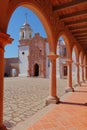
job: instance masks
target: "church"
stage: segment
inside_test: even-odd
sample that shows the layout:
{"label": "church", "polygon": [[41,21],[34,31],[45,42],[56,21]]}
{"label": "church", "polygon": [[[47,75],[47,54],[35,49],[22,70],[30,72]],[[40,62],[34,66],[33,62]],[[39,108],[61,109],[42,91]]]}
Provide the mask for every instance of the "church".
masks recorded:
{"label": "church", "polygon": [[41,37],[39,33],[35,33],[35,34],[32,38],[32,30],[30,26],[27,22],[27,20],[22,26],[20,29],[20,33],[19,44],[18,48],[19,64],[19,72],[18,76],[35,76],[44,77],[48,77],[49,73],[49,61],[47,56],[49,53],[49,47],[47,42],[47,38],[45,38]]}
{"label": "church", "polygon": [[[35,33],[33,37],[32,33],[33,31],[31,27],[27,21],[27,18],[25,22],[20,28],[19,38],[18,53],[18,57],[12,58],[5,58],[5,69],[4,76],[7,77],[21,76],[30,77],[40,77],[47,78],[49,77],[50,65],[50,60],[48,59],[49,51],[49,45],[47,39],[48,38],[43,38],[39,33]],[[60,55],[60,58],[56,59],[56,77],[59,78],[67,78],[67,65],[66,61],[67,57],[67,53],[65,43],[62,38],[62,40],[58,40],[57,48],[56,51],[57,55]]]}
{"label": "church", "polygon": [[47,38],[43,38],[39,33],[35,33],[33,37],[32,35],[32,31],[33,31],[27,21],[26,19],[26,22],[21,26],[20,31],[19,41],[18,50],[18,57],[16,58],[5,58],[5,70],[4,75],[7,76],[28,76],[32,77],[36,76],[41,77],[49,77],[49,60],[47,56],[49,53],[49,46],[47,40]]}

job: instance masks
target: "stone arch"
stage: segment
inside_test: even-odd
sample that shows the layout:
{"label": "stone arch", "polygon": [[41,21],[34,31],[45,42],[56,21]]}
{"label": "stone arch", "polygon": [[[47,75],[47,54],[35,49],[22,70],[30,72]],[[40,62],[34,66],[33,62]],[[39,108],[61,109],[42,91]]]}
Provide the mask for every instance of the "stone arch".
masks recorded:
{"label": "stone arch", "polygon": [[[45,10],[43,9],[42,8],[37,2],[33,1],[29,0],[31,1],[27,0],[20,0],[16,2],[15,0],[14,0],[10,2],[9,3],[9,4],[7,12],[7,19],[8,17],[7,25],[8,26],[9,21],[13,13],[16,9],[17,8],[20,6],[23,6],[28,8],[34,12],[38,17],[41,21],[45,29],[47,36],[50,50],[52,51],[50,52],[54,52],[54,47],[55,39],[54,28],[51,21],[49,19],[47,15]],[[7,26],[6,28],[7,31]]]}
{"label": "stone arch", "polygon": [[79,60],[79,52],[78,48],[76,44],[74,44],[72,48],[72,53],[74,48],[76,58],[76,62],[80,61]]}
{"label": "stone arch", "polygon": [[67,58],[71,59],[72,57],[72,50],[69,39],[68,38],[67,34],[63,31],[59,33],[58,38],[58,40],[61,35],[63,39],[64,39],[66,47],[67,53]]}
{"label": "stone arch", "polygon": [[84,58],[83,54],[82,49],[79,54],[79,63],[82,64],[83,64],[83,56]]}
{"label": "stone arch", "polygon": [[79,61],[78,56],[78,50],[76,45],[77,44],[73,45],[72,50],[72,62],[73,60],[72,65],[72,85],[74,86],[77,82],[77,69],[78,59]]}
{"label": "stone arch", "polygon": [[83,64],[86,65],[86,54],[84,54],[83,59]]}

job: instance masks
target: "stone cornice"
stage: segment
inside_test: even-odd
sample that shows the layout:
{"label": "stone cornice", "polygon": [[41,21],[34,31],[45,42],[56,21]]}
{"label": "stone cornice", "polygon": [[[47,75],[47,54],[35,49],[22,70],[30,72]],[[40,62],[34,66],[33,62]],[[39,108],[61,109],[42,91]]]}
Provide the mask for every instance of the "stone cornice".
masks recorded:
{"label": "stone cornice", "polygon": [[0,46],[2,49],[5,45],[10,44],[12,44],[10,43],[14,40],[11,38],[10,39],[10,35],[0,32]]}

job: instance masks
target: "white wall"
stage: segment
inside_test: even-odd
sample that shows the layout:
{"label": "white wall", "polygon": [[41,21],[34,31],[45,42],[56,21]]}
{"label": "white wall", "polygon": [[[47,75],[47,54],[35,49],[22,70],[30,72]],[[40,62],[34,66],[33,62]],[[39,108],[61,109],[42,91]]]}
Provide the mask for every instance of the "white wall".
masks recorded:
{"label": "white wall", "polygon": [[[29,65],[28,61],[29,51],[29,46],[19,46],[19,76],[28,76],[28,71]],[[25,54],[22,54],[23,53]]]}

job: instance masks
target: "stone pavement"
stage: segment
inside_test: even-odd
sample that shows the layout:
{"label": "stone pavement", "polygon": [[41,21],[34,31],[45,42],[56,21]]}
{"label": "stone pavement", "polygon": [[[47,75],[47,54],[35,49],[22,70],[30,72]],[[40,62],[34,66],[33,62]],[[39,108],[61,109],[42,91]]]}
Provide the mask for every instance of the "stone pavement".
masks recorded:
{"label": "stone pavement", "polygon": [[[31,117],[40,110],[44,108],[45,106],[45,101],[48,95],[49,89],[49,79],[42,78],[38,78],[20,77],[16,77],[14,78],[5,78],[4,81],[4,121],[5,125],[9,128],[11,128],[15,126],[19,123],[24,121]],[[58,80],[57,94],[60,98],[65,92],[65,87],[67,86],[66,84],[66,80]]]}
{"label": "stone pavement", "polygon": [[60,102],[61,103],[57,105],[44,116],[35,123],[30,127],[27,129],[25,130],[87,130],[87,84],[83,85],[81,86],[83,87],[78,87],[78,89],[74,92],[67,98],[64,100]]}

